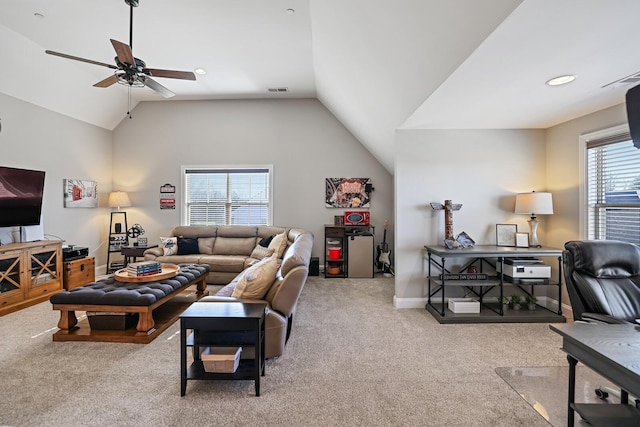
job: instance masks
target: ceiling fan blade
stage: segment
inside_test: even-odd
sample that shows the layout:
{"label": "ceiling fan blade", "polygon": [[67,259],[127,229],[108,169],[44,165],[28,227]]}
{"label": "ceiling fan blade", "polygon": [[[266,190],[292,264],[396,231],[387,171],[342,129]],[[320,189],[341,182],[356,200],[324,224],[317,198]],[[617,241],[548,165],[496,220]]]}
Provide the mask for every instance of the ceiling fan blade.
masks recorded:
{"label": "ceiling fan blade", "polygon": [[116,52],[118,59],[121,63],[131,65],[135,65],[136,63],[130,46],[126,44],[110,38],[110,40]]}
{"label": "ceiling fan blade", "polygon": [[95,87],[101,87],[103,88],[108,87],[116,83],[118,80],[117,76],[115,74],[93,85]]}
{"label": "ceiling fan blade", "polygon": [[149,76],[156,77],[169,78],[189,80],[196,80],[195,74],[192,72],[171,70],[155,69],[149,68],[145,68],[141,71]]}
{"label": "ceiling fan blade", "polygon": [[78,61],[92,64],[107,67],[113,69],[119,69],[114,65],[105,63],[91,60],[70,55],[49,50],[45,50],[45,53],[48,54],[61,57],[64,58]]}
{"label": "ceiling fan blade", "polygon": [[176,95],[174,93],[154,80],[149,77],[145,77],[144,81],[146,86],[163,96],[165,98],[170,98]]}

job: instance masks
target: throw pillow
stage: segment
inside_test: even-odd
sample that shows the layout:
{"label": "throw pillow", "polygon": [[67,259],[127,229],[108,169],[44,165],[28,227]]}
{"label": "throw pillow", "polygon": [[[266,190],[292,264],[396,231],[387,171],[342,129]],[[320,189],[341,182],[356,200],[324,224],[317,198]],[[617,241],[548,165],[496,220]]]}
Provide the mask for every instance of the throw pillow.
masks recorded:
{"label": "throw pillow", "polygon": [[273,249],[278,258],[282,258],[282,257],[287,246],[288,241],[286,236],[286,232],[277,235],[273,238],[268,247],[269,249]]}
{"label": "throw pillow", "polygon": [[160,237],[161,245],[162,249],[163,247],[163,252],[165,256],[175,255],[177,252],[177,237]]}
{"label": "throw pillow", "polygon": [[264,247],[268,249],[269,245],[274,237],[273,234],[272,236],[266,237],[260,240],[259,245]]}
{"label": "throw pillow", "polygon": [[264,247],[259,244],[258,244],[251,253],[250,258],[260,259],[260,260],[266,257],[270,257],[274,252],[274,250],[266,247]]}
{"label": "throw pillow", "polygon": [[186,238],[178,237],[177,242],[178,248],[177,253],[178,255],[199,254],[199,247],[197,238]]}
{"label": "throw pillow", "polygon": [[278,265],[278,261],[275,253],[270,257],[263,260],[248,268],[238,282],[232,294],[233,297],[247,299],[262,299],[266,294],[276,278],[276,274]]}

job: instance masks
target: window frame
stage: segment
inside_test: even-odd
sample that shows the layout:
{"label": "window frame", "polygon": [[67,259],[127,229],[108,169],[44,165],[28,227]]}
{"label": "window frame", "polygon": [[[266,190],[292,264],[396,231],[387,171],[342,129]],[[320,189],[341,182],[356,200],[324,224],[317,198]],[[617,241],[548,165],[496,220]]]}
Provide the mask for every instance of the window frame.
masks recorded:
{"label": "window frame", "polygon": [[[185,165],[181,166],[181,186],[180,209],[180,225],[187,225],[187,178],[188,171],[193,170],[230,171],[257,170],[263,169],[268,171],[268,195],[267,226],[273,225],[273,215],[274,193],[273,183],[274,169],[273,164],[253,164],[249,165]],[[233,224],[224,224],[228,226]]]}
{"label": "window frame", "polygon": [[628,124],[620,125],[580,135],[580,164],[581,174],[579,198],[580,208],[580,239],[584,240],[590,238],[589,227],[589,217],[591,209],[589,202],[589,156],[588,151],[591,145],[606,145],[629,141],[631,140]]}

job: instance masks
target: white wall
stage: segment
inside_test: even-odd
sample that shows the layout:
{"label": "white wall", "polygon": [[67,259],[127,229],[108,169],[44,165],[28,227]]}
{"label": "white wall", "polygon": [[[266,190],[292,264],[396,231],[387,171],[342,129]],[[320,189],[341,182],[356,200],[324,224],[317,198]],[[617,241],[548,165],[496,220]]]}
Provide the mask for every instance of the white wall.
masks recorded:
{"label": "white wall", "polygon": [[[129,191],[133,206],[127,209],[129,226],[135,222],[142,225],[150,242],[156,243],[159,237],[166,235],[180,222],[179,211],[159,210],[159,187],[167,182],[178,187],[177,198],[180,203],[181,166],[269,164],[274,165],[274,225],[295,226],[311,230],[315,236],[313,255],[323,260],[323,224],[333,223],[333,215],[344,213],[343,209],[324,208],[324,180],[328,177],[370,177],[374,188],[370,211],[378,239],[382,236],[382,225],[387,217],[391,220],[393,201],[392,177],[372,155],[315,99],[288,100],[245,100],[144,102],[135,107],[132,120],[126,119],[114,130],[114,188]],[[393,235],[389,232],[388,241],[392,242]]]}
{"label": "white wall", "polygon": [[[426,300],[426,264],[423,258],[425,244],[442,244],[444,237],[444,213],[430,209],[429,202],[443,203],[446,198],[463,205],[462,209],[454,213],[454,235],[465,231],[479,244],[495,244],[495,225],[499,223],[516,223],[519,230],[528,231],[527,216],[513,214],[516,193],[537,190],[546,190],[544,130],[403,130],[397,132],[395,175],[396,210],[395,215],[396,290],[395,303],[397,307],[424,307]],[[540,218],[539,239],[546,245],[546,218]]]}
{"label": "white wall", "polygon": [[548,189],[554,193],[554,215],[549,217],[549,225],[553,232],[549,237],[551,244],[557,247],[562,247],[566,241],[573,239],[587,238],[580,235],[579,221],[580,217],[580,183],[585,180],[580,169],[580,159],[581,151],[585,148],[580,146],[579,139],[581,135],[627,123],[625,103],[619,105],[567,122],[551,128],[546,131],[547,150],[547,175]]}
{"label": "white wall", "polygon": [[[43,198],[43,221],[45,238],[60,238],[71,244],[88,247],[93,255],[99,255],[105,250],[103,244],[106,235],[105,208],[63,208],[63,178],[94,180],[98,182],[98,192],[102,200],[109,191],[111,184],[111,132],[106,130],[68,117],[0,93],[0,119],[2,123],[2,130],[0,134],[0,164],[4,166],[41,170],[45,171],[45,186]],[[5,238],[0,237],[4,243],[8,243]],[[98,108],[93,105],[86,108]]]}
{"label": "white wall", "polygon": [[[553,193],[554,201],[554,214],[547,219],[550,231],[548,238],[550,246],[563,248],[566,241],[587,238],[581,234],[580,225],[580,210],[586,211],[586,206],[580,206],[580,186],[584,179],[583,171],[581,171],[580,158],[583,148],[579,140],[581,135],[627,123],[625,103],[567,122],[551,128],[546,131],[547,156],[547,178],[548,190]],[[562,301],[566,309],[570,305],[566,289],[563,292]]]}

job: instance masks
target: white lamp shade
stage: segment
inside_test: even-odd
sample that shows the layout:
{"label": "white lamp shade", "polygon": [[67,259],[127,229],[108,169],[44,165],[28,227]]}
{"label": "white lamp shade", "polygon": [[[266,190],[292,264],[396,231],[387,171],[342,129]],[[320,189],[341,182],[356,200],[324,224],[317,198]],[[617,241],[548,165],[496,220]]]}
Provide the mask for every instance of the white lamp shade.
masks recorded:
{"label": "white lamp shade", "polygon": [[111,207],[117,207],[118,209],[121,207],[127,207],[132,206],[127,192],[121,191],[115,191],[110,193],[108,201],[108,205]]}
{"label": "white lamp shade", "polygon": [[538,215],[539,214],[553,214],[553,209],[552,194],[548,192],[532,192],[528,193],[517,194],[515,205],[515,213],[520,214]]}

